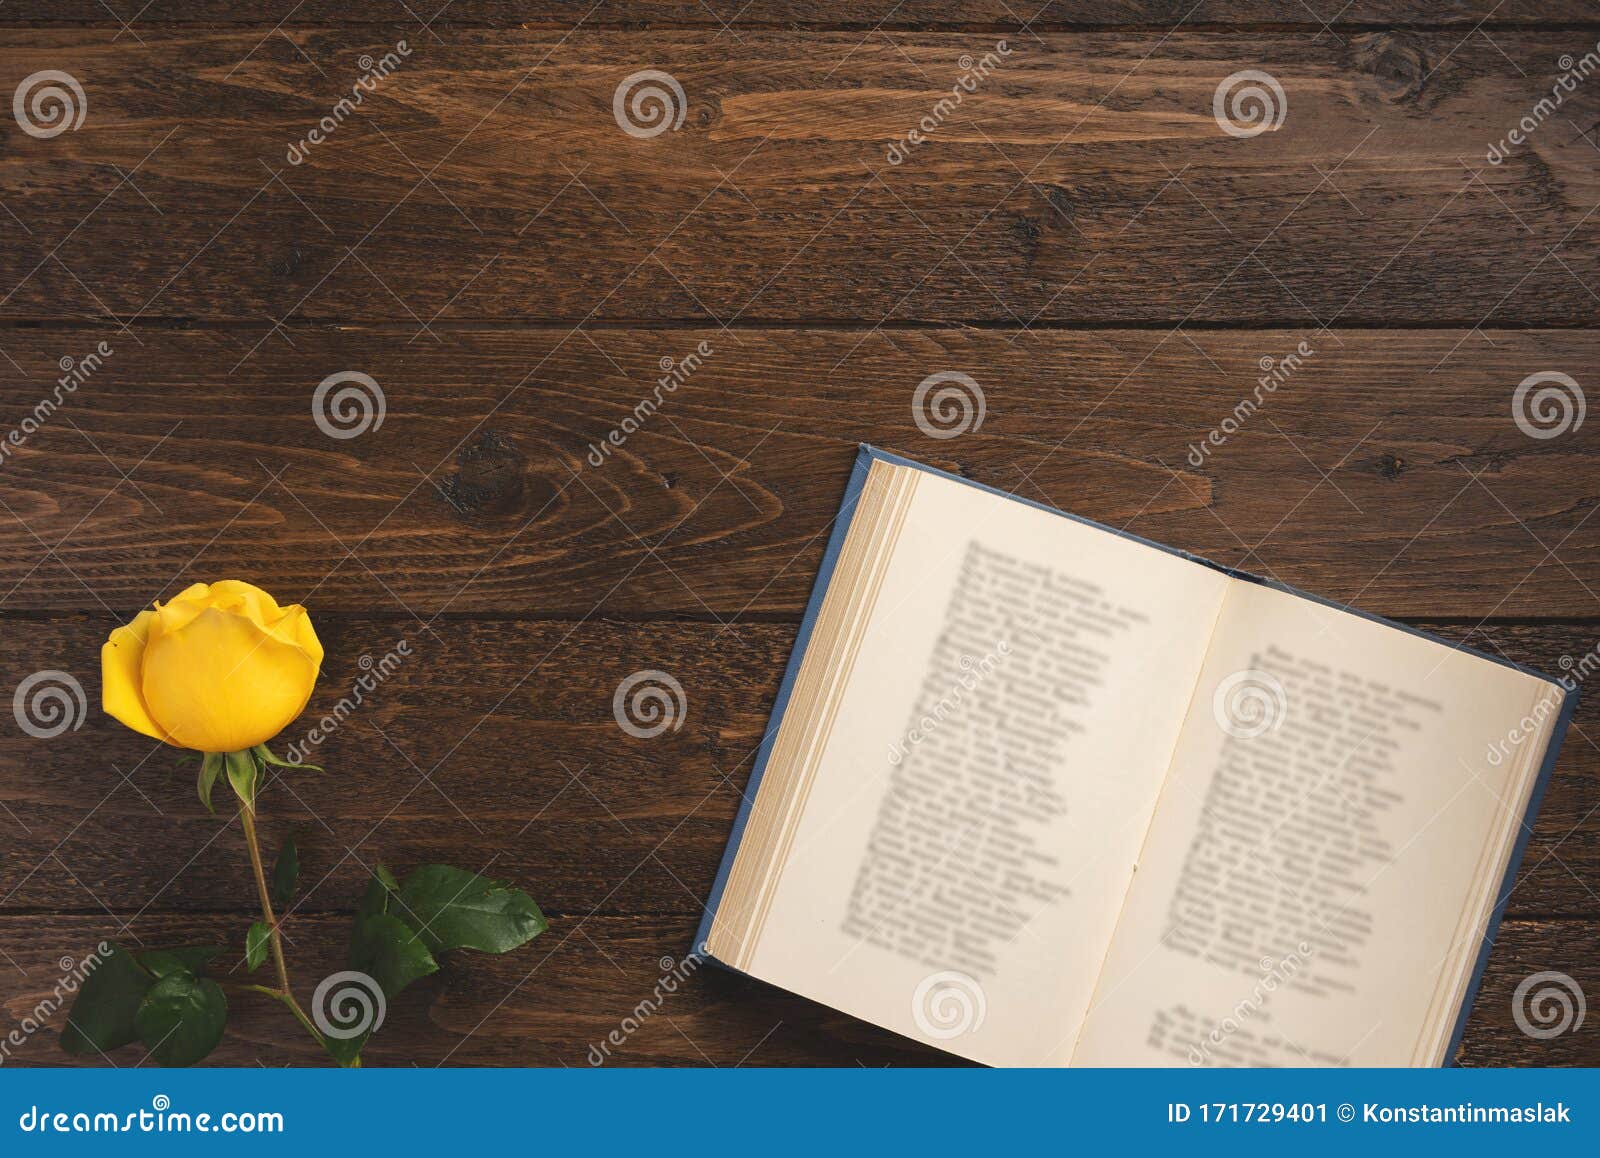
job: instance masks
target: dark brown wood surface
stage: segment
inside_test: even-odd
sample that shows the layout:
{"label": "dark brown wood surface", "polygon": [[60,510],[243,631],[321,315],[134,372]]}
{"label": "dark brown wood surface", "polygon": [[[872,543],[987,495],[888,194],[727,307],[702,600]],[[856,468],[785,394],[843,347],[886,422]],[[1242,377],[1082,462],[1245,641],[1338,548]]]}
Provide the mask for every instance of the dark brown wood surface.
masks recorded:
{"label": "dark brown wood surface", "polygon": [[959,5],[940,0],[726,0],[702,3],[692,0],[452,0],[441,5],[418,5],[397,0],[302,0],[289,17],[269,0],[13,0],[7,0],[5,17],[18,24],[100,25],[135,31],[170,23],[243,23],[270,27],[280,22],[338,25],[403,22],[440,29],[476,24],[551,26],[565,31],[582,19],[582,26],[708,27],[736,32],[770,26],[899,30],[948,27],[1053,28],[1068,26],[1153,26],[1229,24],[1344,28],[1377,24],[1496,28],[1592,22],[1593,10],[1582,0],[1355,0],[1335,6],[1290,6],[1263,0],[977,0]]}
{"label": "dark brown wood surface", "polygon": [[[1526,148],[1498,166],[1484,159],[1542,93],[1536,82],[1561,55],[1595,48],[1587,32],[1516,28],[1489,36],[1439,28],[1331,33],[1186,31],[995,33],[670,32],[453,30],[448,40],[406,40],[412,55],[298,165],[286,159],[364,70],[409,33],[360,25],[251,31],[156,27],[136,39],[117,30],[15,30],[7,73],[66,67],[93,85],[92,113],[79,131],[40,141],[13,130],[0,157],[0,196],[21,223],[4,255],[0,318],[108,313],[132,319],[388,319],[419,327],[436,319],[759,321],[1093,323],[1578,325],[1596,320],[1600,221],[1587,213],[1600,193],[1590,127],[1600,116],[1600,93],[1579,85]],[[1218,131],[1212,95],[1244,61],[1269,64],[1290,111],[1280,130],[1243,140]],[[649,65],[679,79],[686,104],[680,130],[640,141],[618,131],[611,100],[621,79]],[[903,164],[887,152],[1002,38],[1011,52]]]}
{"label": "dark brown wood surface", "polygon": [[[242,938],[254,905],[238,824],[204,813],[174,755],[100,715],[98,651],[108,629],[194,580],[241,576],[311,607],[328,659],[304,725],[334,707],[371,660],[405,640],[413,655],[318,751],[328,771],[277,778],[263,800],[265,840],[297,835],[306,886],[283,927],[303,987],[340,965],[354,899],[370,866],[449,861],[515,880],[546,905],[551,931],[508,958],[461,954],[394,1004],[370,1063],[580,1065],[689,948],[858,442],[872,443],[1553,672],[1577,669],[1600,645],[1600,423],[1534,439],[1513,420],[1513,391],[1533,373],[1565,372],[1587,390],[1600,348],[1600,79],[1580,84],[1498,165],[1486,156],[1600,39],[1600,18],[1579,0],[1363,0],[1342,9],[1241,0],[1011,3],[616,0],[458,0],[418,18],[399,2],[233,4],[204,0],[13,0],[0,8],[0,98],[45,69],[72,73],[87,95],[83,125],[47,139],[0,120],[0,703],[35,670],[73,672],[92,706],[80,729],[39,740],[0,720],[0,1034],[31,1016],[64,967],[107,939],[141,946]],[[1580,709],[1532,837],[1462,1050],[1466,1065],[1597,1064],[1595,1026],[1541,1041],[1518,1030],[1511,995],[1528,975],[1556,969],[1595,993],[1600,891],[1600,702]],[[703,969],[606,1064],[945,1064],[945,1056],[755,982]],[[646,742],[621,733],[610,709],[619,680],[644,667],[673,672],[689,703],[682,729]],[[217,1063],[319,1062],[282,1010],[243,995]],[[646,140],[623,133],[611,111],[618,82],[646,67],[670,72],[686,93],[682,128]],[[913,421],[913,389],[943,369],[972,374],[986,396],[981,428],[938,440]],[[353,439],[328,438],[312,416],[316,385],[341,370],[371,375],[385,395],[384,422]],[[1242,139],[1221,131],[1212,100],[1225,76],[1267,70],[1288,104],[1280,130]],[[301,164],[285,155],[401,39],[411,55]],[[600,466],[588,459],[663,372],[703,347],[703,365]],[[999,40],[1010,53],[901,164],[885,154]],[[1191,449],[1303,341],[1312,353],[1241,429],[1203,458]],[[17,444],[4,445],[63,372],[106,343],[102,364]],[[45,1031],[7,1060],[70,1064]]]}
{"label": "dark brown wood surface", "polygon": [[[1589,365],[1600,353],[1594,331],[1046,331],[918,329],[444,329],[435,341],[405,328],[302,328],[289,341],[261,329],[113,333],[104,389],[92,382],[1,466],[0,586],[9,609],[123,611],[209,575],[265,573],[327,610],[435,614],[795,616],[803,607],[857,442],[869,441],[1003,488],[1387,615],[1583,617],[1600,614],[1587,572],[1600,554],[1600,422],[1548,441],[1526,438],[1512,421],[1511,392],[1532,367]],[[314,422],[310,394],[326,369],[360,369],[378,380],[389,406],[382,426],[352,440],[327,439]],[[0,334],[17,367],[0,362],[0,406],[26,414],[56,356],[87,351],[104,332],[77,327]],[[957,439],[932,439],[914,424],[910,395],[932,368],[972,372],[987,394],[984,425]],[[1189,452],[1261,375],[1259,360],[1291,354],[1304,339],[1316,350],[1255,420],[1195,467]],[[712,351],[692,379],[597,469],[587,459],[660,374],[660,358],[681,359],[704,341]]]}

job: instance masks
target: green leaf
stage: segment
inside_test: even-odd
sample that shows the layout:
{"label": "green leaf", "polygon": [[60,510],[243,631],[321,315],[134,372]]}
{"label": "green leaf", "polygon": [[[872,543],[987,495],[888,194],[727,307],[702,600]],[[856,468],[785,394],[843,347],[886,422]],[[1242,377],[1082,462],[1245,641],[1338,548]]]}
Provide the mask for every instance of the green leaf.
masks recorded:
{"label": "green leaf", "polygon": [[357,1035],[349,1038],[324,1037],[324,1049],[341,1067],[349,1067],[358,1063],[360,1054],[373,1031],[369,1029]]}
{"label": "green leaf", "polygon": [[433,954],[457,948],[470,948],[492,953],[506,953],[544,932],[548,926],[536,903],[527,894],[495,881],[448,865],[426,865],[410,874],[400,889],[395,910],[418,934]]}
{"label": "green leaf", "polygon": [[157,1062],[170,1066],[188,1066],[206,1057],[220,1041],[227,1019],[227,1001],[220,987],[213,980],[196,978],[188,972],[178,971],[165,976],[151,987],[138,1007],[136,1024],[139,1036]]}
{"label": "green leaf", "polygon": [[[400,885],[393,875],[382,863],[378,863],[375,867],[373,876],[363,897],[358,906],[355,925],[357,932],[366,917],[376,913],[383,913],[388,911],[391,896],[399,891]],[[355,941],[353,932],[352,943],[352,952],[354,952]]]}
{"label": "green leaf", "polygon": [[201,760],[198,775],[197,787],[200,800],[210,813],[214,814],[215,811],[211,801],[211,795],[214,784],[225,767],[226,761],[221,753],[206,753]]}
{"label": "green leaf", "polygon": [[238,798],[248,807],[254,808],[257,779],[257,766],[255,758],[251,752],[246,750],[227,753],[225,757],[228,777]]}
{"label": "green leaf", "polygon": [[270,751],[265,744],[255,746],[251,750],[263,765],[276,767],[307,770],[319,772],[325,771],[321,767],[304,763],[296,764],[283,760]]}
{"label": "green leaf", "polygon": [[108,955],[98,957],[98,964],[87,975],[68,1014],[67,1023],[60,1036],[60,1044],[66,1052],[79,1055],[107,1052],[137,1039],[136,1016],[141,1000],[156,981],[126,950],[113,944]]}
{"label": "green leaf", "polygon": [[353,933],[350,962],[353,968],[374,978],[387,998],[393,998],[411,983],[438,970],[439,966],[421,937],[405,923],[391,913],[377,913],[360,922]]}
{"label": "green leaf", "polygon": [[[421,938],[399,918],[384,911],[393,888],[399,887],[390,873],[380,865],[361,904],[351,936],[350,962],[353,969],[367,976],[382,992],[385,1001],[393,998],[412,982],[437,971],[439,966]],[[342,1066],[359,1065],[359,1054],[378,1025],[374,1024],[348,1039],[326,1034],[324,1043],[328,1054]]]}
{"label": "green leaf", "polygon": [[220,953],[220,949],[209,947],[181,947],[162,950],[151,950],[138,955],[138,962],[158,980],[176,971],[185,971],[196,976],[203,976],[207,963]]}
{"label": "green leaf", "polygon": [[273,869],[271,896],[273,903],[278,906],[286,906],[293,896],[299,873],[299,867],[297,847],[292,835],[286,837],[281,847]]}
{"label": "green leaf", "polygon": [[270,947],[271,935],[271,926],[259,921],[253,923],[248,930],[246,940],[246,960],[248,969],[253,972],[265,961]]}

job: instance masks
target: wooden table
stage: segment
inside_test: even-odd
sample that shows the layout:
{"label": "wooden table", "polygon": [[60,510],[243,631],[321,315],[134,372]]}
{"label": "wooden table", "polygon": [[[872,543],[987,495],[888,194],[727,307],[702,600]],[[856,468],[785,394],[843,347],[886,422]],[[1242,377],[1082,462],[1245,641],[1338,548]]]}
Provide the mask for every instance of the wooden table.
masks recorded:
{"label": "wooden table", "polygon": [[[318,750],[327,773],[282,777],[263,801],[265,840],[297,833],[306,888],[284,927],[300,988],[338,968],[366,865],[452,861],[526,886],[553,918],[545,937],[510,957],[458,954],[392,1006],[369,1063],[580,1065],[688,949],[859,440],[1556,671],[1592,652],[1600,632],[1600,420],[1533,438],[1513,420],[1513,391],[1532,374],[1562,372],[1593,395],[1600,344],[1600,78],[1535,108],[1600,39],[1600,17],[1585,0],[1198,0],[749,0],[407,0],[10,0],[0,12],[0,96],[53,69],[81,86],[82,124],[49,136],[0,120],[0,424],[19,430],[71,360],[112,351],[0,456],[0,692],[43,669],[72,675],[90,704],[79,728],[46,740],[0,727],[0,992],[10,1029],[94,943],[241,942],[254,904],[239,827],[200,809],[191,769],[100,714],[98,650],[109,628],[194,580],[244,577],[311,608],[328,657],[308,718],[332,711],[370,664],[405,640],[412,654]],[[1589,695],[1563,752],[1463,1044],[1464,1064],[1600,1063],[1600,1025],[1537,1041],[1516,1028],[1512,992],[1531,973],[1557,969],[1600,993],[1600,695]],[[704,969],[613,1053],[611,1064],[942,1064],[944,1056],[763,985]],[[319,1056],[280,1008],[239,999],[219,1062],[316,1063]],[[623,734],[610,708],[619,681],[641,668],[671,672],[688,698],[682,728],[649,740]],[[914,420],[912,392],[930,373],[971,374],[987,402],[981,427],[932,438]],[[385,400],[381,424],[354,413],[317,423],[313,392],[342,372],[368,375]],[[1312,352],[1223,445],[1204,457],[1190,449],[1304,341]],[[690,354],[701,364],[596,467],[586,458]],[[1243,70],[1266,72],[1269,132],[1228,102]],[[628,79],[666,93],[668,121],[634,120]],[[42,1032],[12,1056],[39,1065],[70,1062]],[[1487,154],[1528,116],[1535,128],[1497,164]]]}

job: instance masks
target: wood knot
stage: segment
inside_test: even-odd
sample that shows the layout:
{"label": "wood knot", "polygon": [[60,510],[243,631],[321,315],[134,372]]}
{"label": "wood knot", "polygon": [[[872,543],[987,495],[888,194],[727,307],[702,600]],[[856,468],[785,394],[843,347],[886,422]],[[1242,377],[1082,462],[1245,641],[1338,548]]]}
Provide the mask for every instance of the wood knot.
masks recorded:
{"label": "wood knot", "polygon": [[1064,220],[1063,224],[1070,224],[1075,223],[1077,214],[1077,205],[1073,193],[1066,188],[1058,185],[1053,185],[1048,188],[1046,199],[1051,206]]}
{"label": "wood knot", "polygon": [[1011,219],[1010,229],[1017,238],[1030,262],[1036,256],[1044,230],[1040,222],[1032,216],[1018,215]]}
{"label": "wood knot", "polygon": [[1400,104],[1414,101],[1419,97],[1429,73],[1426,58],[1414,42],[1398,34],[1376,33],[1359,39],[1356,46],[1356,61],[1359,68],[1375,77],[1379,98],[1390,104]]}
{"label": "wood knot", "polygon": [[277,278],[291,278],[298,273],[305,261],[305,253],[299,246],[291,245],[285,253],[271,262],[269,271]]}
{"label": "wood knot", "polygon": [[1387,479],[1394,479],[1411,469],[1409,464],[1402,457],[1388,453],[1378,456],[1375,464],[1377,473]]}
{"label": "wood knot", "polygon": [[690,120],[699,130],[708,130],[721,120],[723,115],[720,100],[714,96],[707,96],[691,109]]}
{"label": "wood knot", "polygon": [[556,489],[548,481],[532,475],[528,458],[509,437],[497,431],[485,430],[468,442],[457,454],[455,472],[438,486],[438,491],[457,513],[467,516],[503,516],[523,511],[531,504],[536,509],[550,499]]}

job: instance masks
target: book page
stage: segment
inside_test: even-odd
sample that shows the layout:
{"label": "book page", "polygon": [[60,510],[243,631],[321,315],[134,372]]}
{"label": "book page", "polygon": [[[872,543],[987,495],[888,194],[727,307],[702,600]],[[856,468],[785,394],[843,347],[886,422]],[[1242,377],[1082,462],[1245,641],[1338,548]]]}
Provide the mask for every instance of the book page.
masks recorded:
{"label": "book page", "polygon": [[[1208,568],[1073,520],[920,471],[875,599],[818,765],[753,952],[749,973],[914,1038],[992,1064],[1064,1064],[1092,991],[1229,580]],[[872,470],[910,470],[878,462]]]}
{"label": "book page", "polygon": [[1562,695],[1559,686],[1399,629],[1242,580],[1231,587],[1073,1065],[1432,1065],[1441,1062]]}

